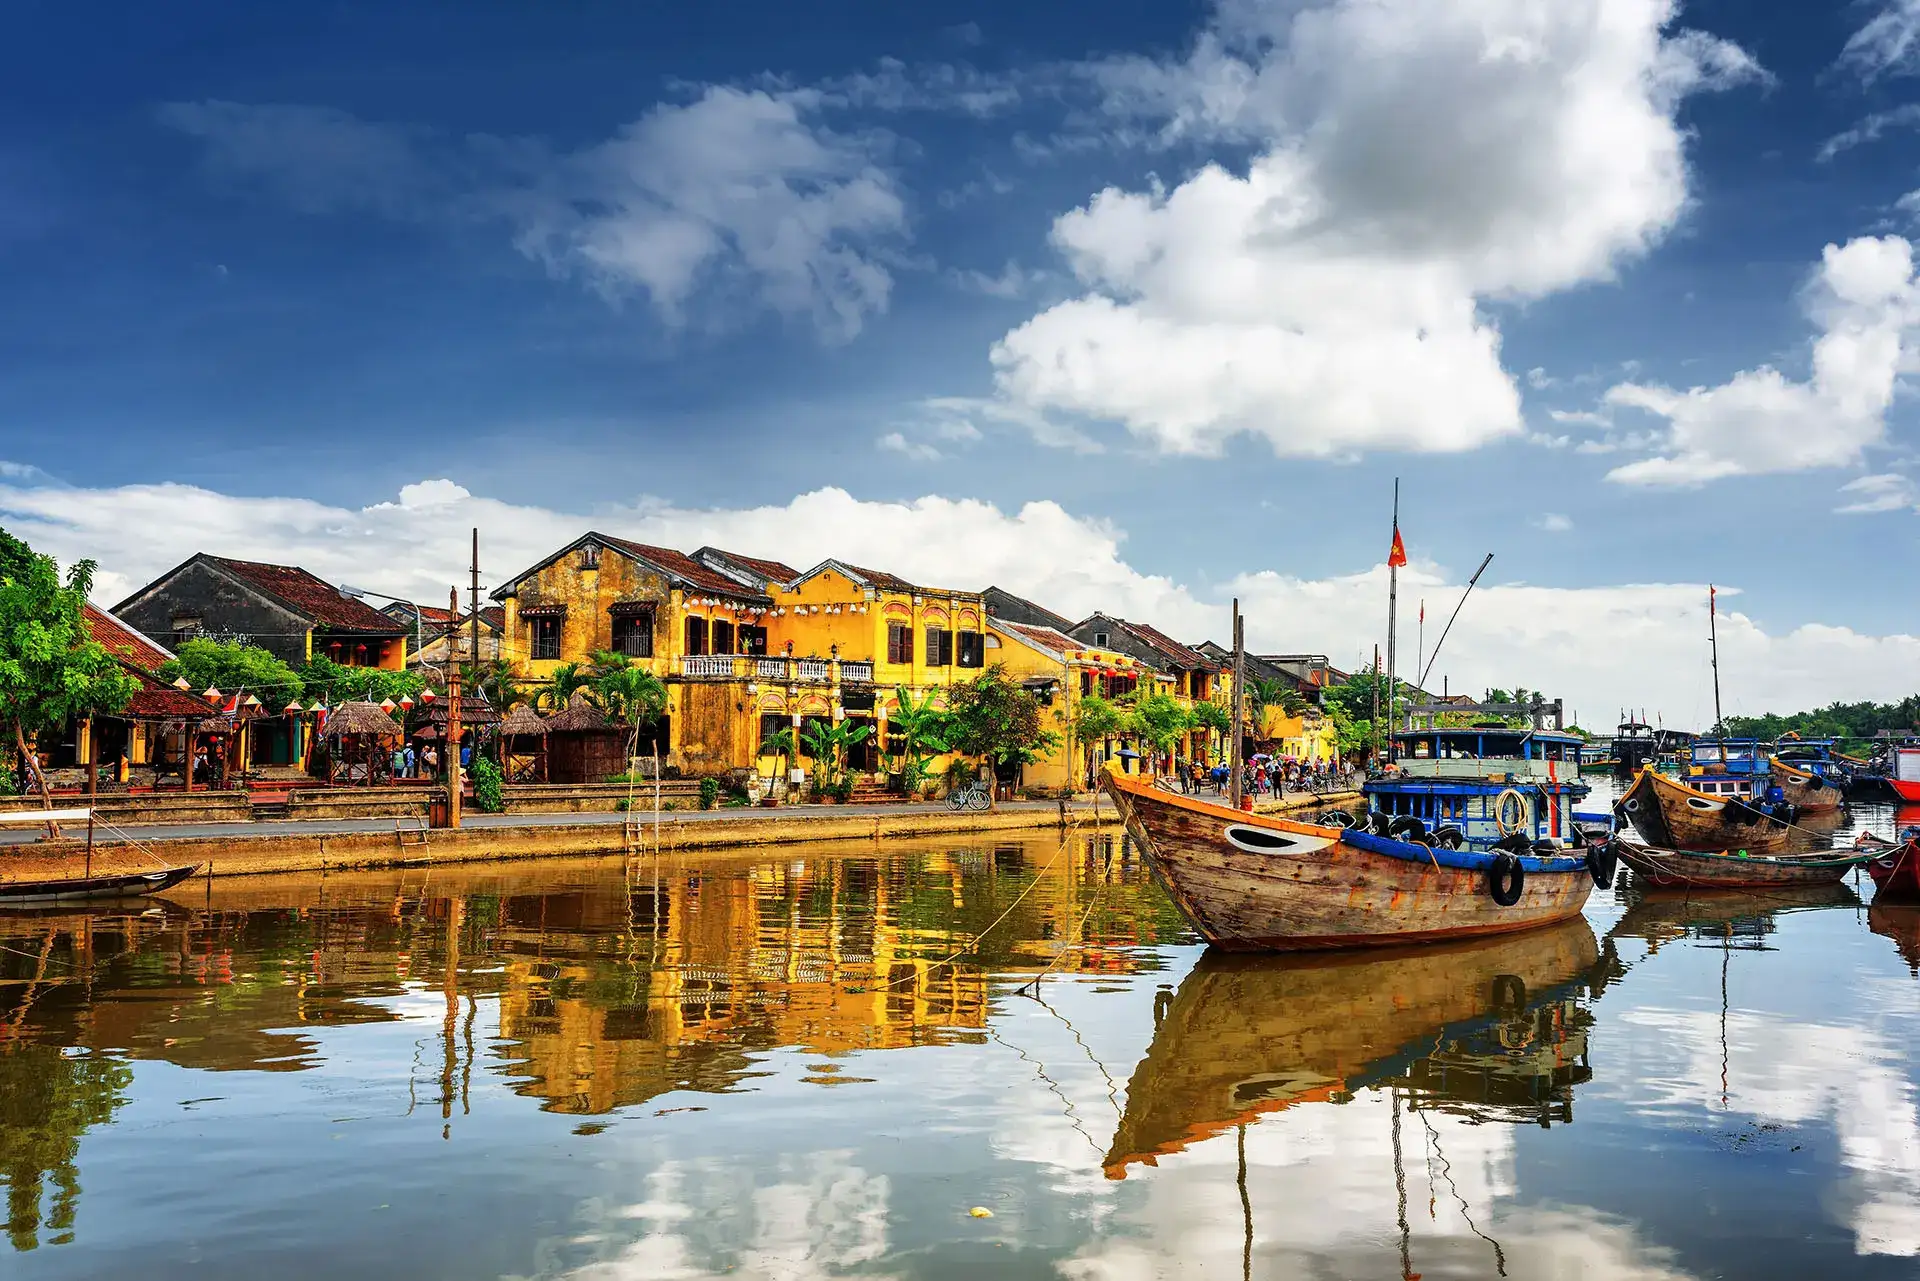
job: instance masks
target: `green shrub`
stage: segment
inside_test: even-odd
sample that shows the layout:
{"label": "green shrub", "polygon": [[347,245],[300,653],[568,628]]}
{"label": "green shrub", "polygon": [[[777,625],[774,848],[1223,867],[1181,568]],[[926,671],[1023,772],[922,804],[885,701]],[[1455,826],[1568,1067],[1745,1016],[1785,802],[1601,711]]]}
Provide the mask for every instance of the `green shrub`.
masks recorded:
{"label": "green shrub", "polygon": [[718,780],[708,777],[700,780],[699,787],[699,806],[701,810],[710,810],[714,808],[718,798],[720,790]]}
{"label": "green shrub", "polygon": [[504,809],[503,780],[499,767],[490,759],[484,756],[476,756],[472,763],[475,804],[478,809],[486,813],[499,813]]}

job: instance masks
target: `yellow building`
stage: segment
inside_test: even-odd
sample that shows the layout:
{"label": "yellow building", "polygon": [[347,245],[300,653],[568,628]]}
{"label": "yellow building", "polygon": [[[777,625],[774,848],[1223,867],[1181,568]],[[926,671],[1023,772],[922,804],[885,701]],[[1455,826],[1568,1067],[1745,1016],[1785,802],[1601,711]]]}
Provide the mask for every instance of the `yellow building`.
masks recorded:
{"label": "yellow building", "polygon": [[750,766],[769,776],[778,764],[757,751],[770,732],[816,720],[869,722],[874,731],[848,762],[858,772],[876,769],[899,686],[919,697],[976,676],[985,664],[984,610],[980,593],[921,586],[889,574],[830,559],[803,573],[784,564],[708,547],[691,554],[590,532],[511,580],[493,594],[505,607],[502,650],[528,678],[544,681],[561,663],[584,663],[598,650],[614,650],[646,665],[669,689],[668,715],[654,733],[665,760],[687,773],[708,774]]}
{"label": "yellow building", "polygon": [[[1118,650],[1090,647],[1054,628],[990,618],[986,645],[989,662],[1003,665],[1009,677],[1023,684],[1041,700],[1046,726],[1060,736],[1060,744],[1051,754],[1025,768],[1021,782],[1026,788],[1052,791],[1087,787],[1090,769],[1124,751],[1140,753],[1140,745],[1128,736],[1095,743],[1077,742],[1072,729],[1081,700],[1090,696],[1125,699],[1137,691],[1143,683],[1170,693],[1172,681]],[[1137,773],[1149,753],[1139,759],[1120,757],[1122,769]]]}

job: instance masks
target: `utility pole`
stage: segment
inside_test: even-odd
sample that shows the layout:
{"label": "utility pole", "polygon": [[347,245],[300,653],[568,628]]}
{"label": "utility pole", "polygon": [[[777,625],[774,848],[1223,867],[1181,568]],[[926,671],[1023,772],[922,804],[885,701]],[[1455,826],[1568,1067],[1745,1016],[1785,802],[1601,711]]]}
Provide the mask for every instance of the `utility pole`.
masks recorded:
{"label": "utility pole", "polygon": [[1243,749],[1245,702],[1244,620],[1241,614],[1238,599],[1234,597],[1232,609],[1233,671],[1234,680],[1231,731],[1232,736],[1230,763],[1231,805],[1236,810],[1241,809],[1244,793],[1243,770]]}
{"label": "utility pole", "polygon": [[[478,537],[478,530],[475,526],[472,531],[471,584],[470,595],[471,610],[470,629],[470,661],[477,669],[480,662],[480,639]],[[454,615],[457,619],[457,608]]]}
{"label": "utility pole", "polygon": [[[448,713],[446,722],[447,780],[447,828],[458,829],[461,825],[462,791],[462,774],[460,754],[461,724],[461,680],[459,664],[453,652],[454,640],[450,634],[449,651]],[[450,610],[457,619],[459,601],[457,588],[450,588]]]}

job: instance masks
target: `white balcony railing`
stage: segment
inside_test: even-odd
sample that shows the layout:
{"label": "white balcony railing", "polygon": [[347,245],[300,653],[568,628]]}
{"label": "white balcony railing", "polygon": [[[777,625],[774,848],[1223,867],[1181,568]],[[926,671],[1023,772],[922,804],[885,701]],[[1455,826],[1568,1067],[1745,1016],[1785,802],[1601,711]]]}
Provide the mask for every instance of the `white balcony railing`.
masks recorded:
{"label": "white balcony railing", "polygon": [[759,678],[780,681],[786,680],[788,675],[786,658],[757,657],[754,661],[754,675]]}
{"label": "white balcony railing", "polygon": [[844,682],[872,682],[874,678],[874,664],[866,661],[841,661],[841,677]]}
{"label": "white balcony railing", "polygon": [[797,679],[804,681],[828,681],[831,677],[831,670],[829,662],[821,660],[804,659],[796,661]]}
{"label": "white balcony railing", "polygon": [[729,655],[709,655],[705,656],[682,656],[679,661],[681,676],[693,678],[728,678],[734,675],[734,657]]}

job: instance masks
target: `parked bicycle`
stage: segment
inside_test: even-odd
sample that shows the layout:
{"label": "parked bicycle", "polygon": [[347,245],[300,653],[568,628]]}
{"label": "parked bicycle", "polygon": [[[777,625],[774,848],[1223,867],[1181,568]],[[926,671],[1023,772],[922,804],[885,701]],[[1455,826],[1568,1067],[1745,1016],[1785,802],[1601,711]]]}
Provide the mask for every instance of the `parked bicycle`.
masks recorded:
{"label": "parked bicycle", "polygon": [[948,803],[951,809],[958,811],[970,810],[985,811],[991,809],[992,799],[988,784],[981,779],[970,784],[953,790],[948,797]]}

